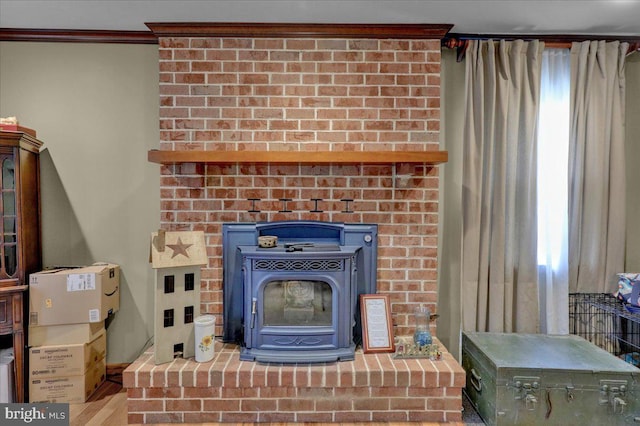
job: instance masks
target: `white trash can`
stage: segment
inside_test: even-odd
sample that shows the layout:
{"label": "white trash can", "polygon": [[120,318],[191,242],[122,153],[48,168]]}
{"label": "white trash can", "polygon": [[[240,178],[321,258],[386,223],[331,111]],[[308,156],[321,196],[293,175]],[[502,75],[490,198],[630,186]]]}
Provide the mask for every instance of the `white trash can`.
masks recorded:
{"label": "white trash can", "polygon": [[195,326],[195,361],[200,362],[206,362],[212,360],[214,356],[214,351],[215,323],[216,317],[212,315],[203,315],[196,318],[194,322]]}

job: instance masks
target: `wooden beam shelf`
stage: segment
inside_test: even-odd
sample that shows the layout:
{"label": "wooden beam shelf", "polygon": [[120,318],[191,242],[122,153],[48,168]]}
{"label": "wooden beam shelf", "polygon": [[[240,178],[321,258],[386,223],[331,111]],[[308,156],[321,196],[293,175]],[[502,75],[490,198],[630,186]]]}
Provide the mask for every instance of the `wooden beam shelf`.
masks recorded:
{"label": "wooden beam shelf", "polygon": [[217,164],[240,163],[279,163],[290,164],[294,163],[305,164],[355,164],[359,163],[372,164],[387,164],[400,163],[429,164],[434,165],[448,162],[448,151],[442,151],[305,151],[184,151],[150,150],[148,154],[148,161],[160,164],[189,163],[206,163]]}

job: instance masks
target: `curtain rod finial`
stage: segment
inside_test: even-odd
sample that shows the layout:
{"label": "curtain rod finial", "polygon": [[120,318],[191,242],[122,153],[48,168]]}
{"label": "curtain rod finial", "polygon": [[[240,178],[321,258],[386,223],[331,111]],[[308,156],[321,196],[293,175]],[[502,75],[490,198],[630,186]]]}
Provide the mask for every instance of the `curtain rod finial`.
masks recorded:
{"label": "curtain rod finial", "polygon": [[444,38],[442,44],[442,45],[450,49],[457,49],[457,59],[456,57],[457,62],[461,62],[464,58],[467,49],[469,44],[469,40],[468,39]]}

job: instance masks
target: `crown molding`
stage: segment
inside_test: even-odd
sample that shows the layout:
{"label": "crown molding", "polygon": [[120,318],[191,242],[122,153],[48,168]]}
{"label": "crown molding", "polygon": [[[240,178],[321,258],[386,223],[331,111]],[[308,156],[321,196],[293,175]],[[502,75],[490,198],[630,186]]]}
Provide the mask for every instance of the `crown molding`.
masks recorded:
{"label": "crown molding", "polygon": [[186,23],[179,22],[175,23],[145,23],[157,37],[226,37],[249,38],[261,37],[268,38],[366,38],[379,39],[442,39],[454,25],[447,24],[335,24],[295,23],[222,23],[194,22]]}
{"label": "crown molding", "polygon": [[132,44],[158,44],[157,37],[150,31],[123,31],[101,30],[73,30],[59,29],[55,30],[47,29],[24,29],[0,28],[0,41],[20,41],[43,42],[63,42],[86,43],[109,43]]}

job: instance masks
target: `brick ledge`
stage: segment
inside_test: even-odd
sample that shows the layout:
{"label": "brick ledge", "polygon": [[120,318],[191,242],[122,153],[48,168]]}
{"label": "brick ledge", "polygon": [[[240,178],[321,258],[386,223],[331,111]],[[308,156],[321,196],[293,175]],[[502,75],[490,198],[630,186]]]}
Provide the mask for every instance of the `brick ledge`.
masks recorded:
{"label": "brick ledge", "polygon": [[241,422],[460,422],[462,417],[461,391],[465,384],[465,372],[450,353],[444,350],[442,360],[434,361],[426,359],[394,359],[392,354],[364,354],[358,349],[355,361],[311,364],[264,364],[239,360],[239,348],[235,345],[216,342],[214,360],[200,364],[191,359],[177,359],[167,364],[157,365],[153,364],[153,350],[149,349],[123,372],[123,384],[128,393],[129,423]]}

